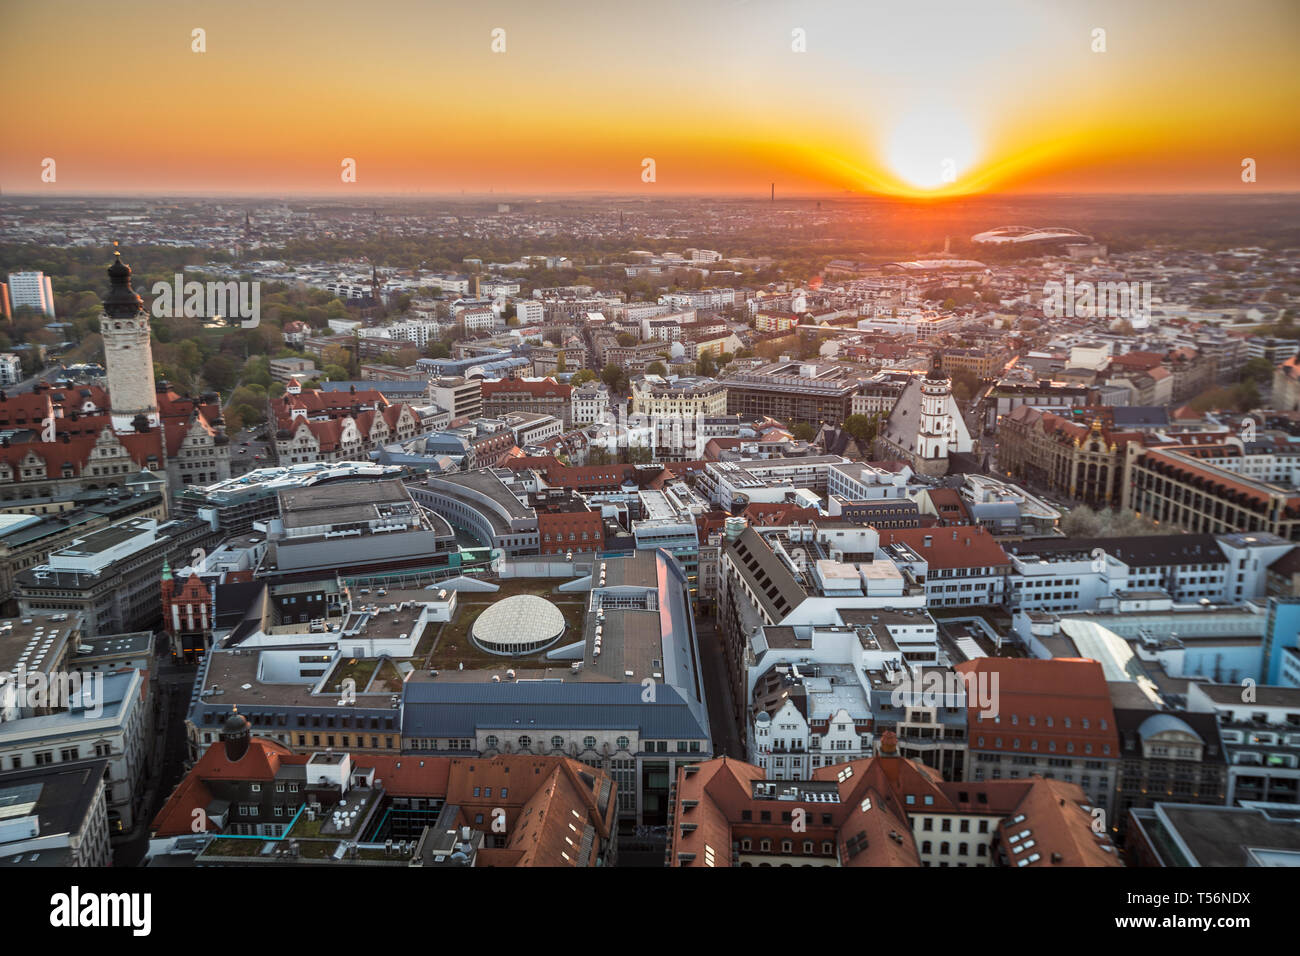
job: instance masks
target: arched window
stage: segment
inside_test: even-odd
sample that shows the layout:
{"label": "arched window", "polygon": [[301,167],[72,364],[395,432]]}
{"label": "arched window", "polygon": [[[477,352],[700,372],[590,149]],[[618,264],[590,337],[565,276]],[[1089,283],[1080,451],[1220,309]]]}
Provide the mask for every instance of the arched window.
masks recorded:
{"label": "arched window", "polygon": [[551,738],[551,745],[552,749],[562,749],[564,745],[564,739],[560,736],[556,735]]}
{"label": "arched window", "polygon": [[527,749],[531,747],[532,741],[530,736],[524,735],[519,738],[519,745],[521,749]]}
{"label": "arched window", "polygon": [[583,742],[584,748],[590,750],[595,749],[597,742],[595,736],[585,736]]}

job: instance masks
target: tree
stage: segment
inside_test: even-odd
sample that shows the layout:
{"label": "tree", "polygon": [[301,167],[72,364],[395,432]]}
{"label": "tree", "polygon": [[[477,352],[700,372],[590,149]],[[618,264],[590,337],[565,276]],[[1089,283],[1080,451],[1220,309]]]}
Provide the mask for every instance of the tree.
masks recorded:
{"label": "tree", "polygon": [[562,349],[557,355],[556,360],[555,373],[563,373],[567,371],[565,353]]}
{"label": "tree", "polygon": [[1154,534],[1159,533],[1158,527],[1150,520],[1138,514],[1130,508],[1117,511],[1110,509],[1102,513],[1104,521],[1103,528],[1103,534],[1107,537],[1122,537]]}
{"label": "tree", "polygon": [[269,370],[268,361],[265,356],[259,356],[255,355],[246,362],[240,377],[245,384],[256,384],[266,388],[271,384],[272,380]]}
{"label": "tree", "polygon": [[967,402],[975,395],[980,386],[980,379],[972,372],[965,369],[960,369],[952,375],[952,392],[959,402]]}
{"label": "tree", "polygon": [[347,369],[339,365],[330,363],[325,365],[322,371],[327,381],[345,381],[349,378]]}
{"label": "tree", "polygon": [[1096,537],[1100,532],[1102,525],[1100,518],[1094,510],[1086,505],[1080,505],[1069,511],[1061,520],[1060,529],[1067,537],[1081,537],[1085,538]]}
{"label": "tree", "polygon": [[1236,410],[1242,412],[1250,411],[1260,406],[1262,399],[1257,386],[1252,381],[1244,381],[1233,387]]}
{"label": "tree", "polygon": [[636,336],[628,332],[622,332],[617,334],[617,341],[620,346],[625,347],[630,347],[636,344],[638,340]]}
{"label": "tree", "polygon": [[1264,384],[1271,383],[1275,370],[1273,364],[1263,357],[1256,357],[1246,362],[1240,373],[1243,384],[1249,382],[1257,384]]}
{"label": "tree", "polygon": [[613,391],[618,391],[618,386],[624,375],[622,367],[612,363],[605,366],[601,373],[601,380]]}
{"label": "tree", "polygon": [[711,377],[717,374],[717,365],[715,360],[711,353],[706,352],[699,356],[696,363],[696,374],[703,377]]}
{"label": "tree", "polygon": [[791,430],[793,435],[796,440],[808,442],[813,440],[816,436],[817,430],[811,423],[802,422],[795,425]]}
{"label": "tree", "polygon": [[1234,390],[1226,387],[1214,387],[1196,396],[1188,402],[1188,407],[1196,412],[1204,412],[1217,409],[1235,408],[1238,400]]}
{"label": "tree", "polygon": [[400,349],[391,355],[392,364],[402,368],[408,368],[414,365],[420,356],[418,349],[412,346],[412,347]]}
{"label": "tree", "polygon": [[878,431],[878,418],[861,414],[854,414],[845,419],[843,428],[861,445],[868,444],[874,441]]}
{"label": "tree", "polygon": [[663,376],[667,374],[667,369],[662,361],[655,361],[646,366],[646,373],[649,374]]}
{"label": "tree", "polygon": [[[351,350],[338,346],[330,346],[323,351],[322,358],[323,365],[337,365],[347,369],[351,363]],[[342,378],[347,378],[345,374]]]}
{"label": "tree", "polygon": [[594,370],[584,368],[579,370],[572,375],[570,379],[570,385],[574,387],[578,387],[592,381],[596,381],[598,377]]}
{"label": "tree", "polygon": [[227,355],[218,354],[209,359],[204,365],[202,370],[204,379],[207,384],[218,391],[223,391],[231,387],[236,379],[237,369],[236,361]]}
{"label": "tree", "polygon": [[227,427],[236,431],[249,426],[260,424],[266,420],[265,412],[256,406],[244,403],[235,406],[226,413]]}

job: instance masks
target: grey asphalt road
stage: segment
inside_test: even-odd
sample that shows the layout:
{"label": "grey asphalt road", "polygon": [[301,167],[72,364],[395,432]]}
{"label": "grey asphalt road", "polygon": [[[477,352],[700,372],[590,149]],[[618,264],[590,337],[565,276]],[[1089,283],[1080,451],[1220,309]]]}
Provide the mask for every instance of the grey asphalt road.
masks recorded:
{"label": "grey asphalt road", "polygon": [[702,674],[706,691],[707,702],[715,756],[727,756],[743,760],[744,754],[740,734],[733,716],[734,710],[730,683],[726,678],[725,658],[720,637],[711,611],[696,611],[696,629],[700,644]]}

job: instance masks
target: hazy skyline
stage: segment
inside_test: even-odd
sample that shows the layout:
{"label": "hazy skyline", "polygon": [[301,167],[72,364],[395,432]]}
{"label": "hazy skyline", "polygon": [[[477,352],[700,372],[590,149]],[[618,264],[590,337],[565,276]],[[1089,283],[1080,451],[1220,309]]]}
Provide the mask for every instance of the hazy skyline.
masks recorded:
{"label": "hazy skyline", "polygon": [[[1233,4],[1154,2],[1135,10],[1118,1],[1061,11],[1026,2],[933,2],[879,10],[852,3],[672,2],[641,6],[578,2],[550,5],[484,2],[463,8],[397,0],[260,5],[123,0],[109,7],[76,0],[51,6],[21,0],[6,11],[13,49],[2,70],[23,105],[11,111],[0,163],[0,185],[8,194],[306,194],[336,198],[381,194],[460,194],[764,195],[773,181],[780,196],[879,193],[909,197],[978,193],[1273,192],[1300,190],[1300,77],[1293,64],[1300,5],[1281,0]],[[357,182],[340,182],[342,159],[356,160]],[[1257,183],[1241,182],[1242,159],[1257,162]],[[205,30],[206,53],[191,52],[193,28]],[[56,161],[57,181],[41,182],[44,159]],[[656,182],[641,181],[645,158],[654,159]],[[1106,52],[1092,52],[1096,28],[1105,29]],[[491,51],[496,28],[504,29],[505,53]]]}

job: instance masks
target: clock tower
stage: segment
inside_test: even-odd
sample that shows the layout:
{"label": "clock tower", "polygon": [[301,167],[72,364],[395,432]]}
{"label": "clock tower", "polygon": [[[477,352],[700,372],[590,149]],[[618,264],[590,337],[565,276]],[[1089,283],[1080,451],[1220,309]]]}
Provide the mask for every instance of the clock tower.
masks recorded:
{"label": "clock tower", "polygon": [[106,373],[110,402],[110,410],[114,431],[127,433],[159,426],[160,418],[156,397],[149,320],[141,298],[131,287],[131,269],[121,261],[120,252],[115,252],[114,262],[107,271],[111,284],[110,290],[103,303],[103,312],[100,317],[100,329],[104,344]]}

